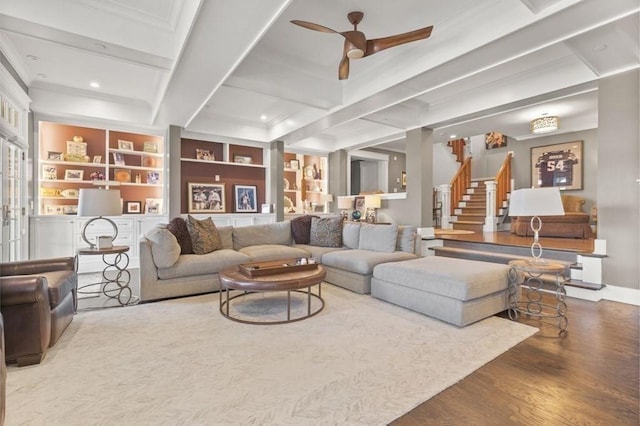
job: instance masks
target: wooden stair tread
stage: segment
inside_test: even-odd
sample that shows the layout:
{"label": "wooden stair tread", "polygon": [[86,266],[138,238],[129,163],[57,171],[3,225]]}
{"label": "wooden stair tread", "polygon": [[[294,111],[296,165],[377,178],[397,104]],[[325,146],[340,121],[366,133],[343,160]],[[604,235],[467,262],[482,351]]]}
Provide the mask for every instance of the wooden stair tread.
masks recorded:
{"label": "wooden stair tread", "polygon": [[457,224],[455,223],[461,224],[478,225],[482,225],[485,223],[481,221],[472,221],[456,220],[458,221],[453,221],[450,223]]}

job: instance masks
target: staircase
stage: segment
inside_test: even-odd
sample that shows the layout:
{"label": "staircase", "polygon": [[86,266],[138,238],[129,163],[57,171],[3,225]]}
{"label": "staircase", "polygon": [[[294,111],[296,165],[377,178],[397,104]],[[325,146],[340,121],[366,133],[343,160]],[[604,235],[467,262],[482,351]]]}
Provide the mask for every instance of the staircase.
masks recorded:
{"label": "staircase", "polygon": [[470,186],[462,197],[462,201],[458,201],[458,205],[454,210],[451,221],[453,229],[462,230],[468,230],[478,232],[483,232],[483,228],[486,214],[486,187],[484,184],[485,179],[478,181],[472,181]]}

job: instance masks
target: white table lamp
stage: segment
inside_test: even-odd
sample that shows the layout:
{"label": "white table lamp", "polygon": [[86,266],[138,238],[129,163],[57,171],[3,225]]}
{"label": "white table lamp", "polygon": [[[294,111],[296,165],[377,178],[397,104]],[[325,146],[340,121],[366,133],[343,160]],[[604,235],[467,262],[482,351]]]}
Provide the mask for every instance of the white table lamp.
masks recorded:
{"label": "white table lamp", "polygon": [[531,216],[531,227],[534,233],[534,240],[531,246],[531,252],[533,259],[533,263],[544,263],[545,261],[541,258],[542,252],[542,248],[539,242],[539,232],[542,226],[542,221],[539,216],[548,216],[565,215],[559,189],[555,187],[550,188],[531,188],[515,190],[511,193],[509,203],[509,216]]}
{"label": "white table lamp", "polygon": [[365,195],[365,202],[364,202],[366,210],[366,216],[367,222],[376,222],[376,209],[381,208],[381,198],[379,194],[374,194],[370,195]]}
{"label": "white table lamp", "polygon": [[81,188],[79,192],[78,212],[77,213],[78,216],[97,216],[87,221],[83,227],[82,232],[82,238],[92,249],[96,247],[96,243],[88,240],[86,235],[86,231],[89,225],[95,221],[101,219],[107,221],[112,225],[114,232],[111,241],[116,239],[118,232],[116,224],[110,219],[103,216],[118,216],[122,214],[121,197],[120,190],[116,190],[92,188]]}
{"label": "white table lamp", "polygon": [[339,196],[338,199],[338,209],[341,210],[341,215],[342,213],[343,220],[348,220],[349,215],[348,214],[348,210],[354,209],[353,208],[353,200],[351,197],[347,196]]}

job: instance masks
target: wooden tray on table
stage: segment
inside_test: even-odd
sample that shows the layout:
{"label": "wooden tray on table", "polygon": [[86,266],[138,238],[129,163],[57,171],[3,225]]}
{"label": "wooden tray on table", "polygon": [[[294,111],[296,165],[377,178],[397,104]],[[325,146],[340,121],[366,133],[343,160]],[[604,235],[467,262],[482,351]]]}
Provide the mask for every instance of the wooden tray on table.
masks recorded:
{"label": "wooden tray on table", "polygon": [[238,270],[243,274],[249,277],[263,276],[308,270],[317,269],[318,264],[314,261],[311,263],[299,263],[301,259],[298,258],[294,259],[290,259],[248,263],[238,265]]}

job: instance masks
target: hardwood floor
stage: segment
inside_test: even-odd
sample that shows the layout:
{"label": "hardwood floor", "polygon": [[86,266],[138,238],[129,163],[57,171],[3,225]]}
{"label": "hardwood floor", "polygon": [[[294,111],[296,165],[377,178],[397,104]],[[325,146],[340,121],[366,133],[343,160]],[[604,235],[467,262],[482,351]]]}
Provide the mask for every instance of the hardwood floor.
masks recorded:
{"label": "hardwood floor", "polygon": [[608,301],[592,302],[568,297],[568,334],[559,338],[553,326],[526,319],[521,321],[540,328],[540,332],[526,340],[481,368],[457,384],[444,391],[393,422],[393,426],[436,425],[634,425],[640,424],[640,406],[639,307]]}

